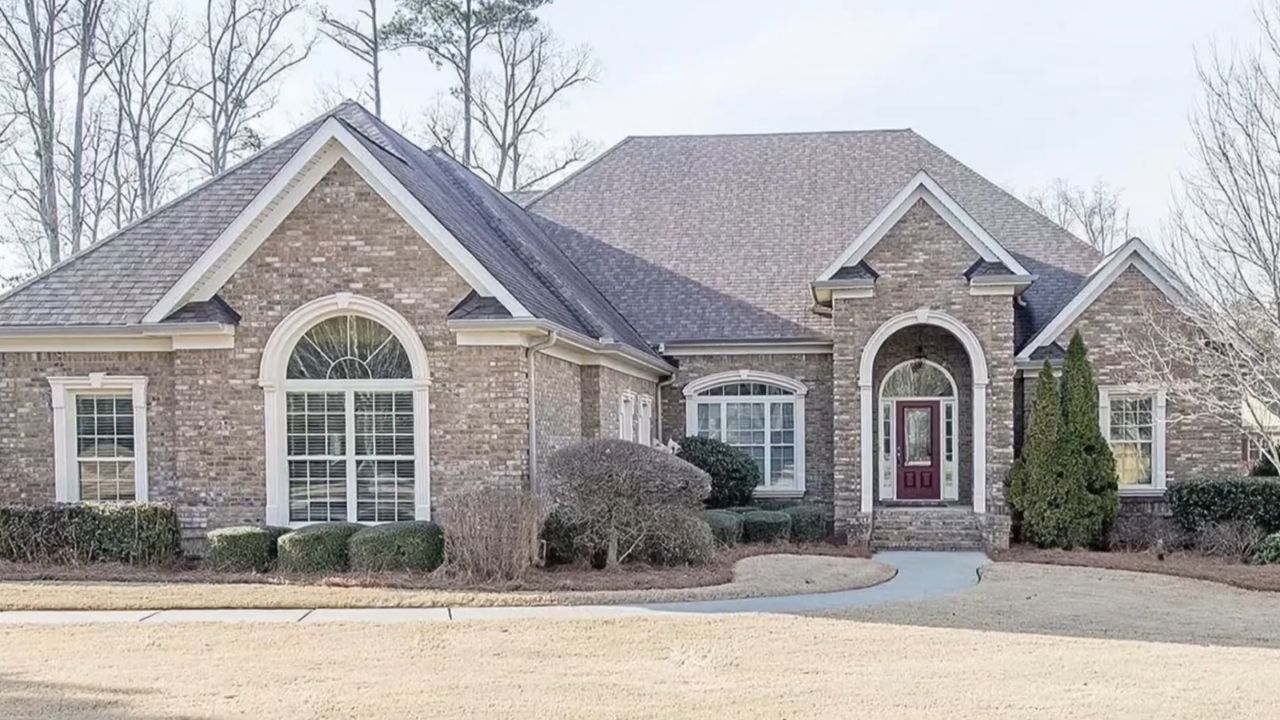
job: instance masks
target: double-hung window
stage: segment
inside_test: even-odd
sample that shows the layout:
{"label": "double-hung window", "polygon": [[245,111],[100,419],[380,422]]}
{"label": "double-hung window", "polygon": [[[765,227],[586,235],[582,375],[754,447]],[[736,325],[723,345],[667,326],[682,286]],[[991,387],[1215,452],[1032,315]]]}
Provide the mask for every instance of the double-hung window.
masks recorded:
{"label": "double-hung window", "polygon": [[55,498],[61,502],[117,502],[146,501],[148,497],[146,435],[146,377],[113,375],[94,373],[83,377],[49,377],[52,395],[55,461]]}
{"label": "double-hung window", "polygon": [[1103,436],[1108,442],[1114,457],[1120,492],[1138,493],[1163,491],[1165,485],[1165,395],[1164,391],[1114,386],[1101,386],[1100,390],[1099,419]]}
{"label": "double-hung window", "polygon": [[718,375],[691,383],[686,388],[686,434],[718,439],[747,453],[760,469],[761,483],[757,490],[760,495],[801,495],[804,489],[803,397],[804,386],[794,381],[776,376],[738,372],[731,375],[730,381],[716,382]]}

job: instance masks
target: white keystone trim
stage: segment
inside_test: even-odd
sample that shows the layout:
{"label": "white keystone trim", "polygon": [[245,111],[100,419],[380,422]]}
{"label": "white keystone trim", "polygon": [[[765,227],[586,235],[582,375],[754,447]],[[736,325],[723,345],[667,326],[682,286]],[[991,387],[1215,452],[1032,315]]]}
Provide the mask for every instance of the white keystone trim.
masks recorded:
{"label": "white keystone trim", "polygon": [[421,338],[408,320],[388,306],[370,298],[344,292],[313,300],[297,308],[278,324],[272,332],[262,353],[259,383],[264,393],[264,434],[267,507],[266,522],[271,525],[289,526],[288,495],[288,478],[285,441],[286,433],[286,391],[295,383],[307,384],[310,389],[323,389],[323,383],[286,380],[287,363],[295,345],[312,326],[331,317],[352,314],[369,318],[385,326],[402,345],[409,359],[413,378],[406,381],[378,381],[380,387],[400,387],[413,392],[415,424],[414,443],[415,519],[430,520],[430,426],[428,389],[431,383],[427,354]]}
{"label": "white keystone trim", "polygon": [[179,280],[144,317],[144,322],[159,322],[187,301],[208,299],[215,293],[307,195],[338,161],[345,161],[457,272],[482,296],[497,298],[513,317],[531,317],[530,313],[369,151],[340,121],[329,117]]}
{"label": "white keystone trim", "polygon": [[48,377],[51,388],[51,404],[53,413],[55,498],[56,502],[78,502],[80,498],[76,450],[76,427],[73,420],[74,396],[81,392],[128,391],[132,395],[134,419],[134,442],[135,502],[148,501],[148,465],[146,376],[119,376],[96,372],[86,376],[70,377]]}
{"label": "white keystone trim", "polygon": [[943,312],[922,308],[893,317],[878,328],[864,346],[859,367],[860,406],[861,509],[865,513],[873,512],[875,474],[873,468],[874,446],[873,442],[874,402],[873,373],[875,360],[883,344],[897,331],[913,325],[933,325],[949,331],[963,346],[970,362],[972,378],[973,430],[972,434],[973,512],[980,514],[986,512],[986,406],[989,377],[984,351],[976,335],[959,320]]}
{"label": "white keystone trim", "polygon": [[831,280],[841,267],[857,265],[918,200],[924,200],[936,212],[986,261],[1002,263],[1016,275],[1029,276],[1029,272],[949,194],[925,171],[921,170],[885,205],[877,216],[864,228],[850,245],[816,278],[817,283]]}
{"label": "white keystone trim", "polygon": [[1017,361],[1029,361],[1034,350],[1053,342],[1075,322],[1107,288],[1111,286],[1128,268],[1135,267],[1140,271],[1167,296],[1176,302],[1182,301],[1189,296],[1175,273],[1160,256],[1138,237],[1129,240],[1102,260],[1091,272],[1085,285],[1059,313],[1033,337],[1016,357]]}

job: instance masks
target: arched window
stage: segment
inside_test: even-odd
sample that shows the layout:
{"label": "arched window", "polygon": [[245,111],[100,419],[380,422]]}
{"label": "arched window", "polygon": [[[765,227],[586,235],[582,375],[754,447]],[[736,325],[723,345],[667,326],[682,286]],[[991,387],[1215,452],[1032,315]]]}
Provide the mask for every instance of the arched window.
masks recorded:
{"label": "arched window", "polygon": [[749,454],[760,469],[762,481],[756,493],[761,496],[800,496],[804,490],[804,399],[807,389],[802,383],[777,375],[742,370],[708,376],[690,383],[685,387],[686,403],[686,434],[718,439]]}
{"label": "arched window", "polygon": [[372,523],[426,519],[430,512],[426,481],[426,356],[410,323],[379,302],[351,296],[336,296],[312,302],[290,315],[273,333],[263,357],[263,386],[267,395],[268,521],[293,525],[334,521]]}
{"label": "arched window", "polygon": [[951,378],[941,367],[923,360],[915,360],[897,365],[885,378],[882,393],[882,398],[918,398],[951,397],[955,395],[955,389]]}

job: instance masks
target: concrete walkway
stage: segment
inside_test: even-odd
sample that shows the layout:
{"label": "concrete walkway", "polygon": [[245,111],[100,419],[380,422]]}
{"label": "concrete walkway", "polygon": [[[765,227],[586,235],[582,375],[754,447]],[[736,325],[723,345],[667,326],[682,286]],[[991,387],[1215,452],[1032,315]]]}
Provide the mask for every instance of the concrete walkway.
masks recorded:
{"label": "concrete walkway", "polygon": [[869,588],[827,593],[706,601],[664,603],[644,605],[590,605],[424,608],[278,609],[239,609],[111,611],[0,611],[0,624],[175,623],[202,622],[273,622],[278,623],[371,622],[384,623],[541,618],[589,619],[684,614],[744,613],[803,613],[922,599],[961,592],[977,584],[979,569],[991,561],[983,554],[976,552],[883,552],[873,558],[899,570],[893,579]]}

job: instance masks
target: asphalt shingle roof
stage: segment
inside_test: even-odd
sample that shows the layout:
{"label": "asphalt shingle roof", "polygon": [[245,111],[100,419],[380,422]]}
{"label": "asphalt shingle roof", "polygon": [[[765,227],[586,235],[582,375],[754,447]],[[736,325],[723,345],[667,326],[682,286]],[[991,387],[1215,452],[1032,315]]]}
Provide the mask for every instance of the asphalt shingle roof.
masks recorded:
{"label": "asphalt shingle roof", "polygon": [[830,319],[813,312],[810,283],[920,170],[925,170],[1038,279],[1026,292],[1019,322],[1032,330],[1044,326],[1069,299],[1099,257],[1096,251],[909,129],[879,131],[754,135],[630,137],[530,203],[526,207],[576,231],[562,239],[568,255],[651,343],[705,338],[756,339],[829,335]]}
{"label": "asphalt shingle roof", "polygon": [[[39,277],[0,300],[0,326],[55,325],[111,325],[137,323],[196,260],[329,116],[339,119],[359,141],[532,314],[590,337],[624,343],[653,356],[653,350],[547,235],[541,222],[437,149],[424,151],[356,104],[348,101],[237,167]],[[215,308],[187,306],[166,321],[196,321],[210,317]],[[485,305],[485,314],[493,317],[493,309]]]}

